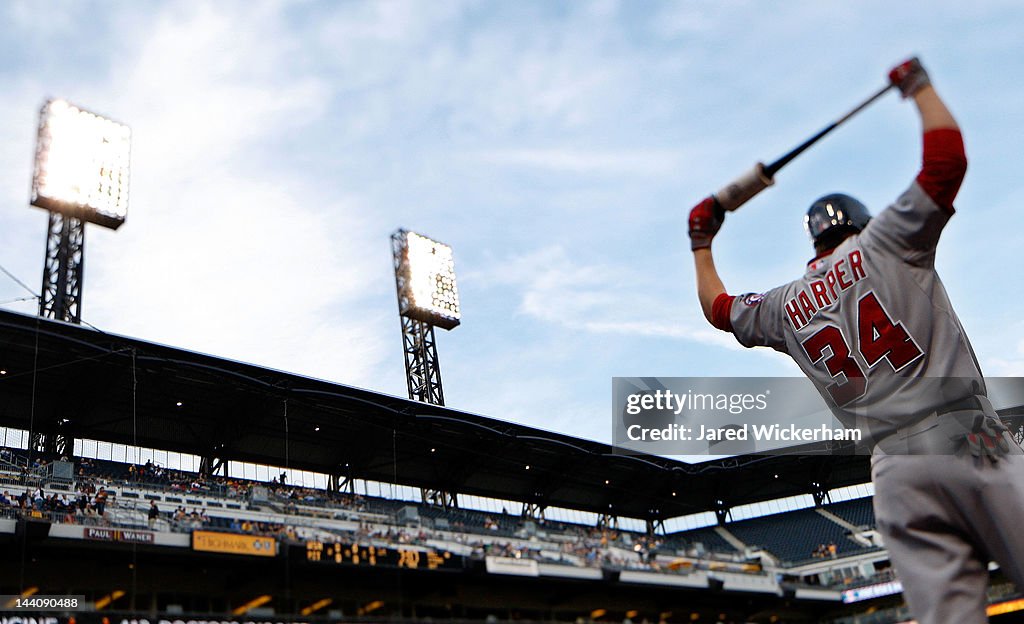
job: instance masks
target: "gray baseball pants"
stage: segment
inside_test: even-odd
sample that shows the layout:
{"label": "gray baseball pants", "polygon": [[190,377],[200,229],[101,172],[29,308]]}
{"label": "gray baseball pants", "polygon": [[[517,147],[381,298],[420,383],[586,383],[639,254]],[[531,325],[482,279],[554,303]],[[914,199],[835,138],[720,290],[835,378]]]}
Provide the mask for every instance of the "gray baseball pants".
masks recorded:
{"label": "gray baseball pants", "polygon": [[1024,455],[1007,455],[994,464],[988,460],[966,455],[882,455],[872,457],[872,480],[875,486],[874,507],[878,527],[904,589],[904,594],[912,614],[920,624],[986,624],[986,592],[989,576],[987,563],[994,559],[1019,589],[1024,590]]}

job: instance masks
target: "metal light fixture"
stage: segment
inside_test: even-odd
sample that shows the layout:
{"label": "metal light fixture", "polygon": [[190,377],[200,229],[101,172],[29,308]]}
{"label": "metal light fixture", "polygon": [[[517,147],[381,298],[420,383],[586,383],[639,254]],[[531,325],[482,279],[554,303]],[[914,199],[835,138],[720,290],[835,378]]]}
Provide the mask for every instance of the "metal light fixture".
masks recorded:
{"label": "metal light fixture", "polygon": [[414,232],[399,230],[396,234],[396,274],[398,282],[400,309],[402,315],[448,330],[458,326],[461,320],[458,291],[455,274],[452,247]]}
{"label": "metal light fixture", "polygon": [[37,139],[31,201],[32,205],[116,230],[125,221],[128,207],[131,131],[127,126],[103,117],[61,99],[50,99],[41,108]]}
{"label": "metal light fixture", "polygon": [[434,326],[449,330],[461,324],[461,313],[452,250],[449,246],[417,233],[400,229],[391,236],[399,311],[402,327],[407,383],[410,398],[436,405],[444,405],[444,399],[434,333]]}

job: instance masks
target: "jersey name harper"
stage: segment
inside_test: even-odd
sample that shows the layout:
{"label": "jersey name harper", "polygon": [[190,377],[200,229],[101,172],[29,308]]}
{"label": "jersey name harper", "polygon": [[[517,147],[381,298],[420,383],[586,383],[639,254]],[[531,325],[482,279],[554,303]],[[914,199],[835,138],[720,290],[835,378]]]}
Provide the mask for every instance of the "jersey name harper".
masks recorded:
{"label": "jersey name harper", "polygon": [[867,277],[863,264],[860,249],[853,249],[843,258],[837,259],[822,278],[810,282],[784,305],[788,319],[795,331],[804,328],[818,312],[836,303],[840,295],[861,280]]}

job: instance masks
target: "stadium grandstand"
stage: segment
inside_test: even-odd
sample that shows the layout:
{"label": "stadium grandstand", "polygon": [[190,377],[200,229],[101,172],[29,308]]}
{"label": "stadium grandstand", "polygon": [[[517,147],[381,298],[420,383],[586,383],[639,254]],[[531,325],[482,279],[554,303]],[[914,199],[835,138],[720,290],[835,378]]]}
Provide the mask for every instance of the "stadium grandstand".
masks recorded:
{"label": "stadium grandstand", "polygon": [[[160,345],[76,325],[0,310],[0,539],[7,554],[0,575],[0,592],[11,601],[41,595],[80,596],[82,609],[54,614],[53,622],[189,621],[288,622],[507,622],[824,622],[864,624],[906,620],[898,583],[873,524],[868,458],[859,455],[734,457],[694,465],[662,457],[619,454],[609,445]],[[990,596],[994,615],[1021,596],[996,573]]]}

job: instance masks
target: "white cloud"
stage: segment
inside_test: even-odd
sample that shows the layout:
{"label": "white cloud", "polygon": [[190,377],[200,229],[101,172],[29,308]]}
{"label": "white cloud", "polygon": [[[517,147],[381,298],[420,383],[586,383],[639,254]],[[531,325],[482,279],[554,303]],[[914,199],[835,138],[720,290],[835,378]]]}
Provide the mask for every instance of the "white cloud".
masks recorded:
{"label": "white cloud", "polygon": [[[722,10],[722,5],[706,3],[671,3],[652,13],[650,19],[650,27],[651,31],[661,37],[668,39],[699,35],[713,30],[718,23],[709,13]],[[731,7],[736,7],[738,3],[730,3]]]}
{"label": "white cloud", "polygon": [[610,151],[549,148],[547,149],[507,149],[488,151],[469,156],[484,162],[498,165],[531,167],[565,173],[602,174],[664,175],[676,173],[681,167],[684,156],[679,150],[622,150]]}
{"label": "white cloud", "polygon": [[634,271],[608,265],[585,265],[574,261],[562,247],[552,246],[512,259],[495,271],[492,277],[497,283],[511,284],[521,289],[520,312],[539,320],[573,329],[596,333],[654,337],[696,342],[732,349],[742,349],[730,335],[711,328],[701,314],[691,287],[684,284],[665,292],[663,280],[648,278]]}
{"label": "white cloud", "polygon": [[111,89],[119,94],[119,107],[131,111],[136,163],[140,170],[158,172],[164,185],[193,183],[198,175],[210,179],[219,174],[219,167],[238,168],[246,159],[245,149],[309,124],[323,113],[329,88],[324,79],[293,68],[289,61],[297,34],[284,31],[276,14],[258,10],[244,16],[216,10],[217,5],[185,5],[189,10],[168,10],[153,19],[152,29],[141,26],[145,36],[138,41],[139,49],[113,67]]}
{"label": "white cloud", "polygon": [[388,286],[373,279],[389,270],[386,242],[376,240],[361,200],[330,188],[330,181],[311,180],[285,156],[276,156],[273,145],[313,126],[324,113],[330,87],[324,79],[296,69],[291,62],[303,34],[286,31],[275,4],[259,4],[241,14],[219,4],[168,5],[157,14],[135,14],[130,25],[132,51],[114,61],[110,84],[94,86],[98,98],[112,98],[110,107],[133,127],[133,171],[129,220],[115,235],[90,227],[84,318],[103,329],[361,386],[384,387],[398,378],[381,370],[386,330],[380,316],[369,311],[380,300],[390,303]]}

